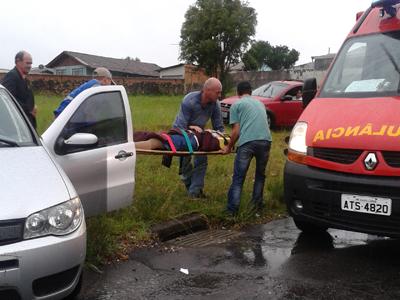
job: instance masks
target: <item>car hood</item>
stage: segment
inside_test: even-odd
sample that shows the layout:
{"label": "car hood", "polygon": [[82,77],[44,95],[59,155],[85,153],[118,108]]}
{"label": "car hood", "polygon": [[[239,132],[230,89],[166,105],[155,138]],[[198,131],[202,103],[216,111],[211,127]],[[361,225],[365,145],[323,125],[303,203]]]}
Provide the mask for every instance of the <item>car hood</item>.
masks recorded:
{"label": "car hood", "polygon": [[[221,103],[227,104],[231,105],[239,99],[239,97],[237,96],[232,96],[227,98],[226,98],[221,101]],[[268,98],[257,96],[252,96],[252,97],[261,101],[264,102],[272,101],[272,98]]]}
{"label": "car hood", "polygon": [[0,213],[0,220],[24,218],[33,213],[52,206],[70,199],[70,195],[63,177],[45,149],[41,146],[36,146],[32,147],[22,147],[18,148],[12,147],[4,148],[0,148],[0,163],[1,169],[0,176],[1,204]]}
{"label": "car hood", "polygon": [[232,96],[227,98],[226,98],[221,101],[221,103],[227,104],[231,105],[239,99],[239,97],[237,96]]}
{"label": "car hood", "polygon": [[400,147],[399,139],[400,135],[400,124],[399,120],[400,104],[400,97],[384,97],[386,98],[350,99],[316,99],[311,102],[298,120],[308,123],[308,127],[306,139],[307,146],[331,148],[342,148],[349,149],[399,151]]}

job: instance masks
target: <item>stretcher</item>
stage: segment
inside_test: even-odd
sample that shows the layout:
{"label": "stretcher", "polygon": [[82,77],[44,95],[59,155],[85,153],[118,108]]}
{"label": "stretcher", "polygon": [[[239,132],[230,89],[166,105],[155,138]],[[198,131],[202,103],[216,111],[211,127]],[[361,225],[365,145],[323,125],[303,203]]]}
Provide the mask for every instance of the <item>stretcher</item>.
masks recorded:
{"label": "stretcher", "polygon": [[[176,128],[171,130],[169,133],[159,133],[154,135],[151,131],[150,134],[146,132],[137,132],[143,136],[137,138],[136,147],[136,154],[159,155],[173,157],[171,156],[212,155],[221,155],[223,154],[222,150],[214,150],[224,148],[224,146],[228,144],[230,136],[216,131],[208,131],[201,133],[201,137],[197,138],[195,134],[191,136],[195,141],[197,145],[201,150],[197,151],[194,151],[193,146],[194,140],[191,141],[186,131],[185,130]],[[159,139],[159,135],[167,142],[166,149],[160,149],[162,145]],[[199,147],[200,143],[199,140],[204,144],[208,145],[210,147]],[[184,147],[182,144],[182,140],[184,137]],[[181,150],[187,147],[187,150]],[[208,149],[212,151],[203,151]],[[176,139],[173,141],[173,136]],[[172,130],[172,135],[170,134]]]}

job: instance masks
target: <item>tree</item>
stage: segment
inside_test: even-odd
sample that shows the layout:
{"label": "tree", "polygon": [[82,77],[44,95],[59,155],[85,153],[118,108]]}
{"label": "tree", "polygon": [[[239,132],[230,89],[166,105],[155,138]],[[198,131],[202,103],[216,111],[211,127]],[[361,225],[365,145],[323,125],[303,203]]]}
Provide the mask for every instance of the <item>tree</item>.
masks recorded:
{"label": "tree", "polygon": [[180,59],[184,60],[189,63],[195,63],[204,68],[208,75],[219,77],[225,89],[226,77],[230,66],[238,62],[241,55],[248,45],[252,36],[255,34],[255,27],[257,23],[256,14],[255,10],[248,6],[248,1],[234,0],[197,0],[195,4],[189,7],[185,15],[185,20],[181,28],[180,55]]}
{"label": "tree", "polygon": [[264,41],[257,41],[252,43],[251,47],[243,56],[242,60],[245,65],[245,70],[259,70],[265,65],[269,66],[273,70],[277,70],[288,69],[294,66],[294,65],[298,59],[300,54],[297,50],[293,49],[290,50],[287,46],[282,45],[278,46],[271,46],[268,42]]}
{"label": "tree", "polygon": [[268,66],[273,70],[278,70],[287,69],[291,68],[295,64],[299,57],[300,53],[296,50],[295,49],[289,50],[288,46],[284,46],[280,45],[282,46],[277,46],[273,47],[272,56],[268,57],[266,61]]}
{"label": "tree", "polygon": [[273,47],[266,41],[257,41],[252,43],[250,49],[243,55],[242,62],[243,62],[245,66],[245,70],[259,70],[265,65],[267,65],[267,58],[271,56],[272,55]]}

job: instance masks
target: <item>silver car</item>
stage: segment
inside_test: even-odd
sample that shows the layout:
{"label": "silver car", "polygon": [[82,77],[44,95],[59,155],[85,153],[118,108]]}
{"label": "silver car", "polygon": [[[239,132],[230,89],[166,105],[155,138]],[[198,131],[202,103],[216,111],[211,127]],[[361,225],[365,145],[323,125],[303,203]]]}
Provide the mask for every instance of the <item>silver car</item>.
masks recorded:
{"label": "silver car", "polygon": [[79,293],[82,271],[86,250],[86,228],[84,214],[92,215],[117,209],[129,205],[133,198],[135,157],[129,102],[125,90],[122,86],[98,87],[90,89],[80,94],[49,127],[41,139],[29,125],[21,109],[5,88],[0,85],[0,187],[1,191],[0,204],[0,299],[59,299]]}

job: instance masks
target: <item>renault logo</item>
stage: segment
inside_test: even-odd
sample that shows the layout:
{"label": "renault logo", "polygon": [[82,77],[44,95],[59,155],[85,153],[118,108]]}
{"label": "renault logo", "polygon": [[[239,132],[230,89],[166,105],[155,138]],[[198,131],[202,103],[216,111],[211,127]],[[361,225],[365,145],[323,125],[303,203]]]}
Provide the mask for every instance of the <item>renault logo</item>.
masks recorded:
{"label": "renault logo", "polygon": [[368,170],[374,170],[378,163],[378,161],[375,153],[367,153],[369,154],[365,157],[364,162],[365,168]]}

